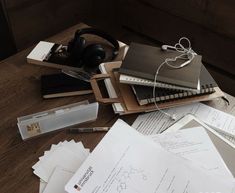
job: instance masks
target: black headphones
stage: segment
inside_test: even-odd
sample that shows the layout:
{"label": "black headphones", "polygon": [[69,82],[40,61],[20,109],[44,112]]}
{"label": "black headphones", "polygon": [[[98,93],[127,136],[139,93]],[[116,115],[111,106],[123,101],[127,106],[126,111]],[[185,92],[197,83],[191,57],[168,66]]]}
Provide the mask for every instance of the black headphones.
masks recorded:
{"label": "black headphones", "polygon": [[113,45],[112,55],[112,59],[114,59],[118,54],[119,49],[119,45],[118,41],[111,36],[100,30],[92,28],[86,28],[76,31],[76,32],[73,39],[68,43],[68,46],[67,50],[70,55],[70,57],[74,66],[81,67],[92,68],[97,68],[99,64],[103,62],[106,56],[106,54],[104,48],[99,44],[94,44],[86,45],[86,41],[84,37],[81,37],[82,35],[87,34],[92,34],[101,37],[106,40]]}

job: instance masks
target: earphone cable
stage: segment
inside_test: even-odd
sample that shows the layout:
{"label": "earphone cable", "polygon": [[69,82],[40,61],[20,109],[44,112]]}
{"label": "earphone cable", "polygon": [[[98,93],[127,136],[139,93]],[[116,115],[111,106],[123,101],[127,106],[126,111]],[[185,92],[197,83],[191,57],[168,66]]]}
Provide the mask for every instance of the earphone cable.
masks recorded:
{"label": "earphone cable", "polygon": [[[190,64],[191,62],[197,54],[193,51],[191,47],[191,43],[189,39],[185,37],[183,37],[179,39],[178,43],[177,43],[173,46],[169,46],[173,48],[177,51],[177,52],[182,53],[174,58],[166,58],[165,61],[160,64],[157,69],[155,73],[154,80],[153,91],[152,96],[153,94],[153,99],[156,110],[157,110],[162,113],[174,120],[176,119],[176,115],[175,114],[171,115],[168,113],[160,109],[158,106],[156,98],[156,92],[157,78],[160,70],[165,64],[170,67],[175,69],[179,69],[184,67]],[[187,61],[181,64],[182,65],[176,66],[169,63],[171,62],[175,62],[179,59],[185,60]],[[182,45],[182,41],[185,40],[186,40],[188,44],[188,48],[186,48]],[[168,46],[167,44],[166,47]]]}

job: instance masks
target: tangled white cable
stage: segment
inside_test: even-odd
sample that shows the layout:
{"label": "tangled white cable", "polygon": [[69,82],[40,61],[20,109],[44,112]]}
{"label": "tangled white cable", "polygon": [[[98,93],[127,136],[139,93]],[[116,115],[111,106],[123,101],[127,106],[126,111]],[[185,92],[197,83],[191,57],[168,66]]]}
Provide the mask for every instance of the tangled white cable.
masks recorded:
{"label": "tangled white cable", "polygon": [[[183,37],[179,39],[178,43],[177,43],[173,46],[167,45],[163,45],[162,48],[163,51],[167,51],[167,49],[171,49],[176,51],[180,53],[180,55],[179,55],[174,58],[166,58],[165,61],[160,64],[157,69],[155,75],[154,79],[153,94],[154,104],[157,110],[170,117],[171,119],[176,120],[176,116],[175,114],[171,115],[168,113],[163,111],[158,107],[156,99],[156,91],[157,77],[161,68],[166,64],[168,66],[175,69],[179,69],[184,67],[188,65],[194,59],[195,55],[198,55],[192,50],[191,45],[191,43],[189,39],[185,37]],[[178,60],[178,59],[185,60],[187,60],[186,61],[179,65],[174,65],[172,64]],[[184,40],[187,45],[187,47],[184,47],[183,43]]]}

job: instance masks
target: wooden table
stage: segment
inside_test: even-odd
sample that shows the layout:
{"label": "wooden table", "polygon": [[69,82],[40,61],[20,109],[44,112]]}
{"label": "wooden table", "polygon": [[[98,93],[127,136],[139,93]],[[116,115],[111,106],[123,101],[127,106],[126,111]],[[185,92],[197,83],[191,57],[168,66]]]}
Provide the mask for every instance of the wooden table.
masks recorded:
{"label": "wooden table", "polygon": [[[93,149],[106,133],[94,133],[70,134],[63,130],[51,133],[25,141],[22,140],[17,128],[17,117],[38,112],[49,109],[68,104],[88,99],[91,102],[95,101],[94,96],[90,95],[53,99],[43,100],[40,93],[40,76],[43,74],[49,74],[54,72],[57,70],[30,64],[27,64],[26,57],[33,47],[31,47],[1,62],[0,79],[0,110],[1,108],[0,115],[1,119],[0,124],[0,170],[1,174],[0,181],[0,193],[37,193],[39,190],[39,181],[38,177],[34,175],[31,168],[33,164],[37,162],[39,156],[42,156],[44,151],[49,149],[52,144],[56,144],[61,141],[74,139],[76,141],[82,141],[85,147]],[[110,105],[108,106],[100,105],[98,117],[97,121],[81,126],[110,126],[117,120],[118,116],[114,114]],[[78,24],[48,39],[49,41],[66,44],[73,36],[74,33],[78,28],[87,27],[83,24]],[[217,99],[206,103],[223,111],[225,111],[235,115],[235,98],[229,95],[227,96],[230,101],[229,107],[222,99]],[[126,116],[120,117],[130,124],[133,122],[137,115],[130,115]]]}

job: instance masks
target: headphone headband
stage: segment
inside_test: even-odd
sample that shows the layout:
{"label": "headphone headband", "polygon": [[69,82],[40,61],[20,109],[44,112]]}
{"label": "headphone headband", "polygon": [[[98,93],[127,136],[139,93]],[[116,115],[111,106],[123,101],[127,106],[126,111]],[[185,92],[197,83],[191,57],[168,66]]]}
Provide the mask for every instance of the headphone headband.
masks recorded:
{"label": "headphone headband", "polygon": [[110,35],[100,30],[93,28],[86,28],[78,30],[75,33],[75,39],[80,36],[86,34],[90,34],[99,36],[111,43],[114,47],[112,58],[113,60],[118,54],[119,48],[119,44],[117,40],[115,39]]}

